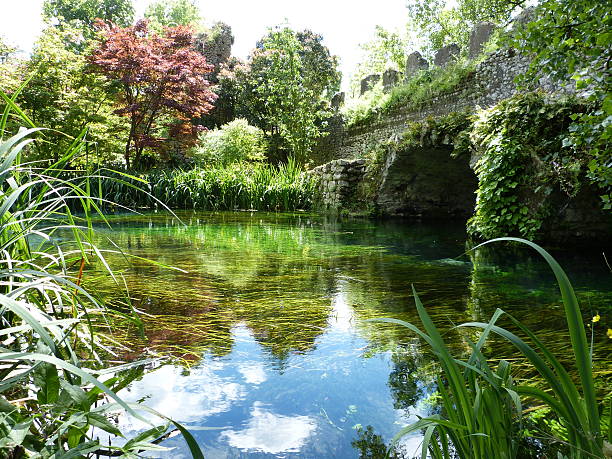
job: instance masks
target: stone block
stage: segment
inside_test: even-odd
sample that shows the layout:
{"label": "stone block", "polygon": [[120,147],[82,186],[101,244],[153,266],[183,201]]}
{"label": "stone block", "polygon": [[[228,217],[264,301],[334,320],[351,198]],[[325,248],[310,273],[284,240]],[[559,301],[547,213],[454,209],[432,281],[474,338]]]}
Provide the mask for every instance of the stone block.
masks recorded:
{"label": "stone block", "polygon": [[469,58],[472,59],[476,57],[481,53],[484,46],[489,40],[495,29],[495,25],[491,23],[487,22],[483,22],[475,25],[470,34],[469,45]]}
{"label": "stone block", "polygon": [[450,63],[456,61],[459,56],[460,52],[460,47],[456,44],[452,43],[443,47],[436,52],[434,59],[434,65],[441,67],[446,67]]}
{"label": "stone block", "polygon": [[410,79],[413,75],[419,71],[428,69],[429,65],[428,61],[422,57],[422,56],[417,50],[408,56],[406,61],[405,78],[406,80]]}
{"label": "stone block", "polygon": [[380,79],[380,75],[376,74],[373,74],[368,76],[361,80],[360,91],[360,96],[364,94],[368,91],[372,89]]}
{"label": "stone block", "polygon": [[338,92],[332,97],[331,104],[332,109],[337,110],[344,104],[345,98],[345,93],[343,92]]}
{"label": "stone block", "polygon": [[396,86],[400,79],[401,73],[392,69],[388,69],[383,73],[382,78],[384,91],[389,91],[395,86]]}

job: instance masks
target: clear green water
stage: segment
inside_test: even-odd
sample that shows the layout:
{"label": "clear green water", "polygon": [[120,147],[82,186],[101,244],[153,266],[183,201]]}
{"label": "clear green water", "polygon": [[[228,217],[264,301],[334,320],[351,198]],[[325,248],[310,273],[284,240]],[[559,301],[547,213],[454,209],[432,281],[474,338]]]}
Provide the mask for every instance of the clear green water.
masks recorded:
{"label": "clear green water", "polygon": [[[448,331],[454,323],[469,320],[487,320],[498,306],[511,312],[536,330],[571,364],[560,300],[554,278],[542,261],[526,248],[498,246],[481,248],[467,256],[462,224],[428,225],[397,221],[375,222],[364,220],[338,221],[324,217],[302,214],[229,213],[181,213],[182,224],[167,214],[113,217],[111,229],[100,227],[95,230],[101,245],[109,247],[108,238],[129,253],[183,269],[178,271],[110,255],[112,266],[121,266],[135,307],[145,312],[146,339],[140,339],[135,328],[116,328],[133,349],[122,356],[137,359],[151,350],[172,357],[172,363],[154,368],[122,394],[129,400],[139,400],[191,427],[207,458],[271,457],[330,458],[360,457],[351,442],[358,437],[356,426],[370,426],[387,442],[400,428],[435,409],[427,399],[436,388],[432,382],[437,370],[425,348],[412,336],[399,328],[365,321],[377,317],[394,317],[418,323],[411,294],[412,283],[440,327]],[[609,371],[611,343],[605,336],[612,304],[612,276],[601,254],[607,247],[591,250],[566,248],[553,252],[571,277],[587,317],[598,312],[603,316],[595,331],[595,358],[602,386]],[[510,347],[495,341],[486,349],[490,356],[517,359]],[[158,456],[175,458],[188,456],[182,438],[174,438],[164,443],[177,449]],[[114,287],[90,280],[90,286],[111,300],[119,295]],[[418,434],[405,440],[405,449],[412,453],[420,443]],[[458,335],[451,331],[446,336],[459,353],[463,349]],[[136,431],[144,426],[123,418],[123,428]],[[518,359],[514,360],[518,377],[530,376]]]}

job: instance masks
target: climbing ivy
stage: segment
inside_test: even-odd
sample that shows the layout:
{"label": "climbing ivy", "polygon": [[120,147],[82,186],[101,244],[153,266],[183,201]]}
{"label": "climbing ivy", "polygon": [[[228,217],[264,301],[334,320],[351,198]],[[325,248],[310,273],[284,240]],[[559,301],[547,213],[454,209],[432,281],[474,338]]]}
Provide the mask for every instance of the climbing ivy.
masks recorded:
{"label": "climbing ivy", "polygon": [[473,113],[466,111],[461,112],[453,112],[447,115],[436,118],[431,116],[422,121],[409,123],[407,127],[403,133],[401,142],[399,143],[398,148],[407,148],[415,146],[437,146],[446,145],[453,146],[453,158],[469,151],[469,133],[473,124]]}
{"label": "climbing ivy", "polygon": [[543,93],[533,92],[515,96],[500,103],[494,107],[480,112],[475,122],[470,136],[475,155],[479,158],[474,168],[479,181],[475,214],[468,223],[468,231],[474,236],[488,238],[509,235],[518,235],[528,238],[535,238],[545,218],[549,216],[553,197],[561,191],[569,197],[575,197],[585,179],[585,172],[588,162],[588,155],[581,154],[565,142],[572,119],[586,109],[579,101],[569,98],[548,101]]}

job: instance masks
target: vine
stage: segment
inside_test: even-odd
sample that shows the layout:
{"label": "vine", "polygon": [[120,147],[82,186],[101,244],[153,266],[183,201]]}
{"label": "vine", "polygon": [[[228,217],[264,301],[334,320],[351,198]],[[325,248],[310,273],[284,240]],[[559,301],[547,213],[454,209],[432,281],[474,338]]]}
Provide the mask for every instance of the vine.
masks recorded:
{"label": "vine", "polygon": [[535,238],[543,223],[551,213],[553,192],[562,191],[569,199],[577,194],[583,184],[588,158],[580,154],[564,141],[573,117],[584,110],[584,106],[572,98],[548,100],[542,92],[532,92],[515,96],[500,103],[494,107],[480,112],[472,130],[470,138],[478,160],[474,168],[479,181],[475,214],[468,222],[468,232],[476,237],[490,238],[508,235],[517,235],[527,238]]}

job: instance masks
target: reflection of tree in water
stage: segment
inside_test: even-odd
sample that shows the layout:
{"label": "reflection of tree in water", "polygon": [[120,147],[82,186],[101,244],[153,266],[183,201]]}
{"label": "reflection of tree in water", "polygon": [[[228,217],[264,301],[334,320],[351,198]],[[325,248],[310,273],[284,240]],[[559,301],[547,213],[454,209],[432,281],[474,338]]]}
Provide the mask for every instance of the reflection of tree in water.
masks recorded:
{"label": "reflection of tree in water", "polygon": [[430,367],[416,353],[400,349],[392,354],[391,358],[394,365],[393,369],[389,375],[388,384],[392,396],[394,400],[394,409],[409,410],[413,408],[433,391],[435,387],[433,383],[433,375],[427,374],[425,368]]}
{"label": "reflection of tree in water", "polygon": [[[334,270],[328,258],[321,256],[320,244],[312,231],[305,231],[303,226],[285,227],[255,220],[233,226],[214,225],[191,227],[173,225],[129,227],[112,233],[117,246],[132,247],[132,254],[184,269],[187,273],[133,260],[124,274],[134,306],[145,313],[143,320],[147,334],[146,340],[139,340],[133,326],[131,335],[125,337],[137,355],[146,347],[190,361],[205,350],[223,356],[232,350],[232,328],[242,323],[247,325],[262,348],[281,361],[293,353],[309,351],[326,326],[330,310],[330,293],[333,287]],[[100,283],[95,288],[109,296],[116,296],[116,286]]]}
{"label": "reflection of tree in water", "polygon": [[351,442],[352,447],[359,451],[359,459],[383,459],[387,458],[392,459],[408,459],[412,458],[401,448],[392,448],[387,456],[387,447],[382,436],[375,433],[374,429],[370,424],[365,428],[357,428],[357,438]]}

